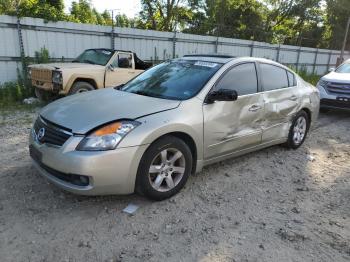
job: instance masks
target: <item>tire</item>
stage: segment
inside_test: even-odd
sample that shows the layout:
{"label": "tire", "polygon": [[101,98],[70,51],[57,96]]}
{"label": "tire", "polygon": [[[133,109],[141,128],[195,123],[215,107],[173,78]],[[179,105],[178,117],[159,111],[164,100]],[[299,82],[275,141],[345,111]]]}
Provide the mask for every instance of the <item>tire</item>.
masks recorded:
{"label": "tire", "polygon": [[296,149],[300,147],[303,143],[304,142],[308,132],[310,125],[310,120],[308,114],[303,110],[299,111],[294,118],[288,134],[288,139],[285,145],[289,148],[294,149]]}
{"label": "tire", "polygon": [[79,81],[75,83],[74,83],[69,92],[69,95],[71,95],[84,92],[95,90],[94,86],[87,82]]}
{"label": "tire", "polygon": [[160,201],[168,198],[179,192],[185,184],[191,172],[193,163],[191,151],[184,141],[174,136],[166,136],[152,143],[144,154],[140,162],[137,175],[135,187],[136,192],[145,196],[150,199]]}
{"label": "tire", "polygon": [[57,98],[57,95],[55,95],[48,91],[43,90],[39,88],[35,88],[35,96],[40,100],[38,101],[45,102],[50,102]]}

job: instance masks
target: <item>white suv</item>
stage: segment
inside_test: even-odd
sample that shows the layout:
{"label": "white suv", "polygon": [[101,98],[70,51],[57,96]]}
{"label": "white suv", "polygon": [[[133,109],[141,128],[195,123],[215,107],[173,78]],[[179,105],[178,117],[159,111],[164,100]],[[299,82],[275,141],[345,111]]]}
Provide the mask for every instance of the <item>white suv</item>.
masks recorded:
{"label": "white suv", "polygon": [[317,86],[320,92],[321,104],[321,108],[323,111],[334,108],[337,109],[346,109],[350,110],[350,59],[347,60],[337,68],[328,74],[322,77],[318,83]]}

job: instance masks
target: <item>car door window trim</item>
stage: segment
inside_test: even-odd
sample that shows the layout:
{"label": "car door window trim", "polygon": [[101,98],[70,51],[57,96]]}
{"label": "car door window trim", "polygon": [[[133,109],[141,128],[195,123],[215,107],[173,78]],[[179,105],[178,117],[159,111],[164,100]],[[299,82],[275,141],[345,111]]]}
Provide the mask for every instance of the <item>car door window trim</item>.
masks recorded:
{"label": "car door window trim", "polygon": [[238,99],[242,97],[248,97],[246,96],[256,95],[256,94],[261,92],[262,91],[260,77],[258,71],[258,66],[256,61],[247,61],[243,62],[240,62],[233,65],[232,65],[225,70],[215,82],[207,93],[204,100],[204,104],[208,104],[205,102],[209,93],[213,91],[213,90],[218,84],[225,75],[234,68],[241,65],[246,64],[254,64],[257,82],[257,92],[255,93],[243,95],[238,95]]}

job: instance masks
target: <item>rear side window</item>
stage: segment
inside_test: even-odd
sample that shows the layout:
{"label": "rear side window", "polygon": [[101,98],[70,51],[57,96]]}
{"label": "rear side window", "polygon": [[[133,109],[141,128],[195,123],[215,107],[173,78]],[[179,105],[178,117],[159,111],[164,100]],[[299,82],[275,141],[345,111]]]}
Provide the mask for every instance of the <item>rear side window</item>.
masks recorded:
{"label": "rear side window", "polygon": [[221,78],[219,82],[216,86],[215,90],[225,89],[236,90],[239,96],[257,93],[257,77],[255,65],[254,63],[247,63],[241,64],[236,66],[231,69]]}
{"label": "rear side window", "polygon": [[260,64],[262,78],[264,91],[267,91],[279,89],[288,87],[289,85],[288,76],[287,78],[286,70],[277,66],[272,65],[268,64]]}
{"label": "rear side window", "polygon": [[287,73],[288,78],[289,86],[290,87],[296,86],[296,82],[295,75],[292,73],[288,71],[286,71]]}

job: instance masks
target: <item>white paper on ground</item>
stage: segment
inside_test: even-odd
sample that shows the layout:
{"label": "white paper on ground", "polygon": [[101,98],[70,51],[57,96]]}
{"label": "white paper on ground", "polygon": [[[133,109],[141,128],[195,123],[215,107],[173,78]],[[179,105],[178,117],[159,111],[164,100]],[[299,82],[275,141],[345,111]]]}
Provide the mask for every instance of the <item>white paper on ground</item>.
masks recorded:
{"label": "white paper on ground", "polygon": [[130,204],[125,208],[124,207],[123,212],[130,214],[132,214],[140,207],[134,204]]}

